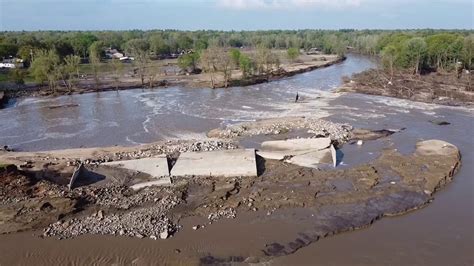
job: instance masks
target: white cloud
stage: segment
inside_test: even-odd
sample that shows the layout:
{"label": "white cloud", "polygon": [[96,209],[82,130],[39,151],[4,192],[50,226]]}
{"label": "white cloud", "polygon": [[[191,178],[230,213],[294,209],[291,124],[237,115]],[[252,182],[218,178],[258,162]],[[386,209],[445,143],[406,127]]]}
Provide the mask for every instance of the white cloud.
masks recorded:
{"label": "white cloud", "polygon": [[364,0],[217,0],[217,5],[224,8],[241,10],[248,9],[275,9],[298,8],[308,8],[312,7],[321,8],[335,8],[356,7],[361,5]]}

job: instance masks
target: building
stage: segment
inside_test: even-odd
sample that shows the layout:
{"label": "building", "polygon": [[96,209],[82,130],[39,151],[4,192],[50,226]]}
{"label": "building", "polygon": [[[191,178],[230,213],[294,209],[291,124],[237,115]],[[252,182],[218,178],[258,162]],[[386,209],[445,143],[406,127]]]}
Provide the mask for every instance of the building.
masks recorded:
{"label": "building", "polygon": [[312,48],[307,51],[307,55],[318,55],[322,54],[322,53],[321,49],[317,48]]}
{"label": "building", "polygon": [[12,58],[3,59],[1,63],[0,64],[0,68],[7,68],[11,69],[18,68],[23,68],[24,66],[24,61],[21,59],[10,57]]}
{"label": "building", "polygon": [[124,54],[118,51],[117,49],[108,48],[105,50],[105,54],[106,58],[111,59],[119,59],[124,57]]}

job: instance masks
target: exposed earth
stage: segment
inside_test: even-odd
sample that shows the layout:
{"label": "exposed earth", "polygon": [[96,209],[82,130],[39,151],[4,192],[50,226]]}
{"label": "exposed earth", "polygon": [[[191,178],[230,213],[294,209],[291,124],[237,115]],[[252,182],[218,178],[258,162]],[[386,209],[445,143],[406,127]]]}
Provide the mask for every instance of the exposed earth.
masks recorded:
{"label": "exposed earth", "polygon": [[[210,141],[154,144],[146,147],[112,148],[66,150],[32,153],[3,152],[0,156],[0,161],[19,165],[22,170],[18,170],[16,166],[3,166],[1,172],[1,200],[0,233],[11,233],[28,230],[43,230],[37,236],[61,239],[93,234],[155,239],[165,239],[182,234],[183,221],[194,217],[202,221],[193,225],[193,230],[202,230],[220,223],[220,220],[261,213],[277,220],[286,218],[280,214],[288,210],[298,210],[311,216],[313,222],[298,227],[298,237],[287,242],[269,242],[255,249],[236,250],[229,256],[188,251],[185,262],[200,264],[210,264],[236,262],[251,263],[269,261],[276,257],[290,254],[319,239],[336,233],[365,227],[384,216],[399,215],[422,207],[430,202],[434,193],[452,180],[460,165],[460,153],[457,147],[442,141],[432,140],[419,142],[413,154],[404,155],[391,148],[384,150],[376,160],[346,169],[318,169],[295,166],[282,161],[268,160],[257,157],[258,177],[173,177],[173,185],[169,187],[151,187],[134,192],[127,187],[132,180],[147,178],[136,173],[122,172],[121,178],[98,180],[72,190],[67,190],[68,177],[79,161],[84,162],[91,171],[99,171],[101,162],[106,161],[153,156],[157,154],[167,154],[171,160],[181,152],[188,150],[212,150],[236,148],[235,137],[225,141]],[[347,125],[333,124],[324,120],[324,132],[340,145],[352,139],[360,137],[366,140],[386,137],[391,134],[358,129],[352,132]],[[266,129],[306,120],[302,118],[255,122],[244,127],[260,134],[279,135],[283,132],[268,133]],[[167,259],[170,264],[184,261],[177,251],[176,255]],[[310,125],[319,124],[314,119]],[[346,132],[341,135],[333,132]]]}
{"label": "exposed earth", "polygon": [[340,90],[367,94],[388,96],[422,102],[446,105],[457,105],[468,106],[474,104],[474,78],[471,72],[464,73],[458,79],[454,73],[432,73],[414,76],[412,73],[396,72],[393,77],[382,70],[371,69],[360,73],[354,74],[351,78]]}

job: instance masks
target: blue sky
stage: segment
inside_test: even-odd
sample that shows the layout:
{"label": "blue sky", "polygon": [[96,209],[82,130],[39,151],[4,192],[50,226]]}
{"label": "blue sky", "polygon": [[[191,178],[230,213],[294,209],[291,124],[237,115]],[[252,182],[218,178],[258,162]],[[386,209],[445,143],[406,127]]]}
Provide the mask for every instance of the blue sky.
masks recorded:
{"label": "blue sky", "polygon": [[397,29],[416,28],[473,29],[474,14],[473,0],[312,0],[0,0],[0,30],[115,30],[138,29],[172,29],[189,30],[208,29],[231,30],[280,29],[338,29],[343,28],[368,29]]}

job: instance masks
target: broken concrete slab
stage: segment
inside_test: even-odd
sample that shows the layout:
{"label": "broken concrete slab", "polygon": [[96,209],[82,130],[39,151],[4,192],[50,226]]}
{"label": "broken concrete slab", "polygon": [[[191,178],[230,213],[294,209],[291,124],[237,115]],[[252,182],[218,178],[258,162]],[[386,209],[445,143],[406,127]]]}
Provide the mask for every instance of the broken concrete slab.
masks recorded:
{"label": "broken concrete slab", "polygon": [[157,186],[168,186],[172,184],[170,177],[163,177],[157,180],[146,182],[138,183],[131,186],[129,187],[132,189],[136,191],[146,187]]}
{"label": "broken concrete slab", "polygon": [[329,162],[331,154],[331,153],[330,149],[326,149],[322,150],[317,150],[302,154],[294,156],[286,160],[285,161],[285,162],[293,164],[304,167],[313,168],[318,168],[319,163]]}
{"label": "broken concrete slab", "polygon": [[333,165],[333,167],[336,167],[337,165],[337,152],[334,146],[334,145],[331,144],[330,148]]}
{"label": "broken concrete slab", "polygon": [[283,141],[269,141],[262,143],[262,150],[258,151],[257,154],[265,159],[282,160],[286,159],[286,162],[305,167],[317,168],[318,164],[327,162],[324,160],[329,157],[332,157],[332,161],[335,168],[337,162],[336,151],[333,145],[331,145],[331,138],[316,138],[314,139],[290,139]]}
{"label": "broken concrete slab", "polygon": [[293,151],[304,150],[320,150],[328,148],[331,144],[331,140],[328,136],[327,138],[317,138],[309,139],[305,138],[299,139],[291,139],[280,141],[269,141],[263,142],[261,146],[263,150],[270,150],[274,151],[281,150],[289,150]]}
{"label": "broken concrete slab", "polygon": [[242,176],[257,177],[257,172],[255,150],[253,149],[236,149],[234,150],[226,150],[206,152],[190,152],[182,153],[171,170],[171,176],[216,176],[231,177]]}
{"label": "broken concrete slab", "polygon": [[159,178],[169,176],[169,171],[168,162],[166,156],[158,156],[160,157],[145,158],[133,160],[118,161],[103,163],[102,165],[110,166],[114,167],[118,167],[130,170],[146,173],[155,178]]}
{"label": "broken concrete slab", "polygon": [[69,182],[68,187],[70,190],[74,188],[76,184],[78,177],[83,174],[85,167],[84,169],[84,164],[81,163],[74,171]]}

